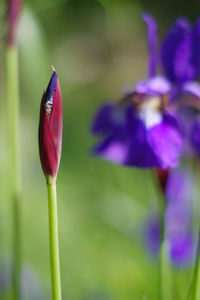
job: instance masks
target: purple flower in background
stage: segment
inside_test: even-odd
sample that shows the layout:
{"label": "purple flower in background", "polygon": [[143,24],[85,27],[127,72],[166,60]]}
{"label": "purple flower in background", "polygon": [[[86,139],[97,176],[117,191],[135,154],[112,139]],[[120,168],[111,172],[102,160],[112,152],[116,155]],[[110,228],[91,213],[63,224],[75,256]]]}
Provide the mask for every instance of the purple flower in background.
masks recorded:
{"label": "purple flower in background", "polygon": [[157,257],[159,253],[161,237],[161,232],[159,220],[158,216],[155,213],[145,225],[144,232],[144,241],[146,246],[147,244],[147,248],[150,253],[153,257]]}
{"label": "purple flower in background", "polygon": [[147,106],[142,106],[139,108],[134,104],[128,104],[123,107],[119,105],[107,104],[98,112],[93,124],[92,130],[94,134],[100,136],[100,142],[93,148],[93,153],[111,162],[129,166],[134,166],[142,168],[148,168],[157,167],[164,168],[173,167],[178,164],[178,160],[182,147],[182,142],[183,138],[181,126],[174,116],[167,112],[161,112],[148,106],[151,100],[147,101]]}
{"label": "purple flower in background", "polygon": [[169,246],[170,256],[173,263],[177,265],[181,265],[191,263],[193,258],[194,252],[194,244],[192,222],[192,207],[194,191],[194,181],[191,174],[187,171],[183,169],[179,169],[171,172],[168,182],[166,193],[167,208],[165,217],[166,227],[166,235],[169,242]]}
{"label": "purple flower in background", "polygon": [[92,127],[92,133],[100,138],[100,142],[93,149],[94,154],[112,162],[128,166],[133,166],[141,168],[152,168],[156,167],[163,168],[175,167],[178,163],[180,154],[182,149],[183,137],[183,133],[181,125],[175,116],[166,110],[169,95],[171,91],[171,85],[168,80],[160,76],[155,76],[158,58],[157,47],[157,26],[155,21],[150,15],[146,14],[143,17],[147,25],[148,32],[149,66],[149,79],[145,81],[141,81],[136,84],[135,88],[130,91],[117,103],[106,103],[97,113],[94,119]]}
{"label": "purple flower in background", "polygon": [[[176,169],[171,172],[167,183],[166,192],[165,232],[166,239],[168,247],[168,254],[172,264],[179,267],[186,266],[191,263],[193,258],[194,258],[195,246],[192,227],[192,203],[193,199],[194,187],[193,180],[190,173],[185,170],[181,169]],[[159,218],[154,215],[151,219],[146,225],[145,234],[145,241],[151,254],[154,256],[157,256],[159,251],[160,241],[161,236]]]}

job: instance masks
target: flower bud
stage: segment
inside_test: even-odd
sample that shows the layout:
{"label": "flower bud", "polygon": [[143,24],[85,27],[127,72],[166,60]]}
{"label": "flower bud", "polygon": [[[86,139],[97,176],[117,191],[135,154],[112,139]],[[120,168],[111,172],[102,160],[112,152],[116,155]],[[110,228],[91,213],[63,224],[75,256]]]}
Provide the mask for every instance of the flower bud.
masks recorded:
{"label": "flower bud", "polygon": [[21,10],[22,2],[22,0],[8,0],[8,9],[7,13],[8,27],[8,44],[10,45],[14,45],[16,42],[16,32],[18,23]]}
{"label": "flower bud", "polygon": [[61,92],[58,78],[55,70],[53,68],[53,73],[46,91],[44,92],[41,103],[40,113],[39,136],[39,150],[41,163],[43,171],[48,180],[51,179],[55,180],[57,175],[61,155],[62,139],[62,123],[63,117]]}

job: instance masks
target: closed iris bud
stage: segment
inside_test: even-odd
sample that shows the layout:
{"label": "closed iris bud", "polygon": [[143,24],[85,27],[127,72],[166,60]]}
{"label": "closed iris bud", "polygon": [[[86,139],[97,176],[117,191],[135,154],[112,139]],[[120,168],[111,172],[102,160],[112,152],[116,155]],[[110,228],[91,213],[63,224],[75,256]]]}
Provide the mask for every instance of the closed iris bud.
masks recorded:
{"label": "closed iris bud", "polygon": [[16,32],[18,23],[21,10],[22,4],[22,0],[8,0],[8,9],[7,13],[8,27],[8,44],[10,45],[14,45],[16,42]]}
{"label": "closed iris bud", "polygon": [[39,135],[39,150],[41,163],[43,171],[47,179],[47,181],[56,180],[61,154],[62,140],[62,124],[63,120],[62,99],[59,81],[56,72],[53,68],[53,73],[46,91],[44,93],[41,102],[40,114]]}

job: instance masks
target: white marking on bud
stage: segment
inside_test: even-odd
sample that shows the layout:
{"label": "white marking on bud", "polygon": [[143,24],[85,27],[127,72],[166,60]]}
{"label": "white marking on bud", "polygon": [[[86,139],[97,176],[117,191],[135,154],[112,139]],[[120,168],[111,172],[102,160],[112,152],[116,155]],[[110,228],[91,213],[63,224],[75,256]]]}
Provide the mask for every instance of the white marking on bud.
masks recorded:
{"label": "white marking on bud", "polygon": [[45,110],[48,115],[50,114],[52,109],[53,103],[53,97],[49,98],[51,99],[47,99],[47,101],[45,103]]}

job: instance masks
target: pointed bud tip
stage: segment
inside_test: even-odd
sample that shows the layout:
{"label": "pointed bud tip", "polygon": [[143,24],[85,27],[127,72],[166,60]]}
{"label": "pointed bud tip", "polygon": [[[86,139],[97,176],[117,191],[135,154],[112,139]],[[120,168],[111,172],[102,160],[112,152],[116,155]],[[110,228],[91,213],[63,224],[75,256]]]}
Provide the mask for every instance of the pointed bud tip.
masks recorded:
{"label": "pointed bud tip", "polygon": [[51,68],[53,72],[56,72],[56,70],[52,64],[51,67]]}

